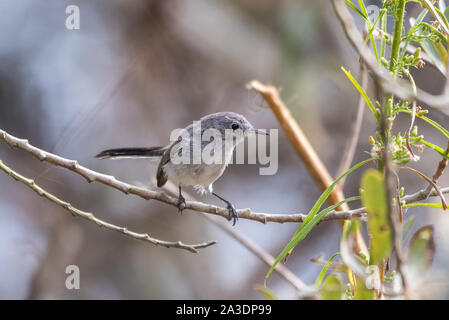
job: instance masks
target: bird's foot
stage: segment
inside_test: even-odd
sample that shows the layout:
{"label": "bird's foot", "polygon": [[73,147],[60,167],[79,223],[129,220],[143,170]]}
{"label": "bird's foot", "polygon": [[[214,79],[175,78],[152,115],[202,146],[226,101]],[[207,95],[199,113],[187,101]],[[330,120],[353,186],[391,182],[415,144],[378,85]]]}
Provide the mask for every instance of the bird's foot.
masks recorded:
{"label": "bird's foot", "polygon": [[233,204],[229,203],[228,202],[227,208],[229,212],[230,218],[231,219],[233,219],[233,226],[235,225],[238,220],[238,214],[236,209]]}
{"label": "bird's foot", "polygon": [[177,204],[178,210],[178,212],[182,214],[182,212],[184,209],[186,205],[186,203],[185,198],[181,195],[179,195]]}
{"label": "bird's foot", "polygon": [[223,198],[217,194],[213,192],[211,194],[218,198],[222,201],[227,204],[227,208],[229,213],[230,220],[234,219],[233,220],[233,226],[235,225],[238,219],[238,214],[236,209],[233,204]]}

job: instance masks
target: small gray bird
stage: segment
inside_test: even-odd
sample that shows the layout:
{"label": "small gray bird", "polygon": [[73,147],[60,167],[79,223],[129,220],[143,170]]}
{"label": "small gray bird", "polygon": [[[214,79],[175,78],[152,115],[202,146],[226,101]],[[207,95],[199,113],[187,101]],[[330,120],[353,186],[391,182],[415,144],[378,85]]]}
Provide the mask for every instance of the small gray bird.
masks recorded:
{"label": "small gray bird", "polygon": [[[253,133],[269,135],[268,133],[254,128],[244,116],[231,112],[219,112],[202,117],[199,122],[191,124],[181,131],[185,134],[179,135],[178,140],[174,141],[167,146],[146,148],[130,148],[110,149],[99,153],[96,157],[102,159],[137,158],[156,158],[159,162],[156,175],[158,187],[162,187],[168,179],[179,186],[178,208],[181,212],[185,206],[185,200],[182,194],[182,186],[192,186],[202,194],[206,193],[211,194],[223,201],[226,205],[234,226],[238,218],[237,211],[232,203],[213,192],[213,184],[222,174],[232,159],[232,155],[236,145],[242,142],[246,136]],[[212,162],[203,157],[203,152],[208,151],[207,155],[217,160]],[[206,135],[213,137],[212,141],[202,138]],[[197,133],[199,138],[195,139]]]}

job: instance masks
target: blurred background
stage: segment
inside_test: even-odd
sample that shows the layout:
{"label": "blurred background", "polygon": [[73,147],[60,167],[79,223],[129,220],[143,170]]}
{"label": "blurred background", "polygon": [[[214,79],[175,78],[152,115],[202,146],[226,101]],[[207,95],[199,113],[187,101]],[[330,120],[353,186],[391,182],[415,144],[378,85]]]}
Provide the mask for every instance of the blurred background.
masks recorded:
{"label": "blurred background", "polygon": [[[0,128],[15,136],[28,139],[35,146],[78,161],[91,169],[110,174],[124,181],[153,188],[156,166],[146,161],[101,161],[93,158],[100,151],[112,147],[165,145],[172,129],[183,127],[207,114],[220,111],[234,111],[245,115],[257,128],[280,128],[273,114],[256,94],[246,90],[245,85],[254,79],[280,87],[283,98],[332,174],[336,174],[356,115],[357,93],[339,68],[344,66],[358,75],[358,58],[346,40],[329,1],[245,0],[236,1],[200,0],[181,1],[135,0],[68,1],[58,0],[0,0]],[[262,283],[268,267],[242,245],[197,213],[186,210],[181,216],[174,207],[124,194],[99,184],[87,184],[79,175],[40,162],[28,154],[0,144],[0,159],[12,168],[82,210],[95,213],[99,218],[160,239],[190,243],[217,240],[218,244],[194,254],[181,250],[156,247],[98,227],[91,222],[73,217],[61,208],[38,196],[25,186],[0,173],[0,299],[48,298],[75,299],[222,299],[264,298],[253,287]],[[259,165],[231,165],[214,186],[216,191],[239,207],[270,213],[307,213],[320,193],[281,129],[279,135],[279,170],[275,176],[259,176]],[[417,218],[414,229],[426,224],[435,225],[437,254],[422,297],[449,298],[449,218],[441,210],[420,208],[407,211]],[[305,282],[313,284],[322,267],[309,260],[321,256],[326,260],[339,249],[340,225],[335,221],[320,224],[295,250],[286,265]],[[277,257],[298,226],[294,224],[262,224],[241,219],[234,228]],[[444,78],[431,66],[414,76],[421,87],[436,94],[442,87]],[[375,124],[367,111],[354,161],[365,159],[370,149],[367,138],[374,133]],[[294,287],[274,273],[266,284],[280,298],[295,298]],[[440,157],[434,152],[426,151],[415,167],[432,176]],[[80,266],[81,290],[67,290],[65,268],[72,264]],[[80,6],[80,30],[68,30],[65,26],[67,5]],[[408,194],[425,187],[425,183],[412,173],[402,172],[400,176]],[[420,132],[430,141],[442,147],[448,142],[438,132],[420,121]],[[349,176],[345,186],[346,197],[358,194],[361,170]],[[448,117],[432,110],[431,118],[447,126]],[[398,120],[396,130],[406,130],[408,117]],[[201,201],[223,205],[211,197],[201,197]],[[448,173],[440,179],[440,185],[449,186]]]}

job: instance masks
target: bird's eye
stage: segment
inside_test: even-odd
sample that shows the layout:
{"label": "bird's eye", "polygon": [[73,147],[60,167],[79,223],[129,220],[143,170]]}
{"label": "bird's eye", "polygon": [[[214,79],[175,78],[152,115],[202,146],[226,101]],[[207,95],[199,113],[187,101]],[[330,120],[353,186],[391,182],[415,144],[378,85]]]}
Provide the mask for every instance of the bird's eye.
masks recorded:
{"label": "bird's eye", "polygon": [[239,129],[239,127],[240,127],[238,123],[233,123],[232,125],[232,129],[235,130]]}

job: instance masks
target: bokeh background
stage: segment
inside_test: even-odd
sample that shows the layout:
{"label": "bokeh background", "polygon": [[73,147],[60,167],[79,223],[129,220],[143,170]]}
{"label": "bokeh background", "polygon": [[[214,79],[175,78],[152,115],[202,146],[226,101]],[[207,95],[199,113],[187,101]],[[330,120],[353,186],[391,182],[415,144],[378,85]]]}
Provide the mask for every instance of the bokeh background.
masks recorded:
{"label": "bokeh background", "polygon": [[[358,95],[339,68],[343,66],[358,74],[358,58],[346,40],[329,1],[219,0],[101,0],[96,1],[30,0],[0,0],[0,127],[15,136],[27,138],[36,146],[79,161],[82,165],[132,183],[153,188],[156,166],[146,161],[101,161],[93,158],[100,150],[113,147],[165,145],[172,129],[183,127],[206,114],[221,111],[240,112],[259,128],[279,128],[277,121],[260,97],[244,88],[250,80],[256,79],[282,88],[282,96],[332,174],[337,172],[355,117]],[[126,195],[99,184],[87,184],[80,176],[38,161],[24,152],[10,149],[0,142],[0,159],[17,171],[80,209],[94,213],[101,219],[166,240],[181,240],[188,243],[217,240],[218,244],[194,254],[180,250],[155,247],[100,228],[90,222],[74,217],[0,172],[0,298],[123,299],[221,299],[264,298],[253,287],[262,283],[268,267],[238,242],[198,214],[187,209],[182,216],[171,206]],[[308,212],[320,193],[281,130],[279,134],[279,170],[275,176],[259,176],[259,165],[231,165],[214,189],[241,209],[249,207],[258,212],[284,213]],[[449,217],[440,210],[413,209],[406,213],[417,217],[414,229],[427,223],[435,225],[437,254],[421,296],[427,298],[449,298]],[[322,256],[324,260],[339,250],[340,224],[326,221],[315,228],[288,259],[287,266],[305,282],[312,284],[322,269],[310,259]],[[241,219],[235,228],[274,255],[278,254],[298,226],[293,224],[262,224]],[[419,85],[436,94],[442,87],[444,78],[431,66],[415,76]],[[366,113],[354,162],[366,158],[370,149],[368,138],[375,130],[374,120]],[[294,288],[274,273],[266,284],[280,298],[295,298]],[[426,151],[414,166],[431,176],[440,158],[432,151]],[[65,268],[72,264],[79,266],[81,273],[81,290],[67,290]],[[65,8],[72,3],[80,7],[81,29],[67,30]],[[408,194],[425,187],[425,183],[413,174],[400,173]],[[423,123],[419,123],[421,133],[440,147],[446,145],[445,138]],[[349,177],[345,186],[345,195],[350,196],[358,193],[360,170]],[[447,127],[448,117],[433,110],[431,116]],[[407,128],[408,118],[398,119],[396,131]],[[440,180],[441,185],[449,185],[447,172]],[[213,198],[203,197],[202,201],[222,205]]]}

